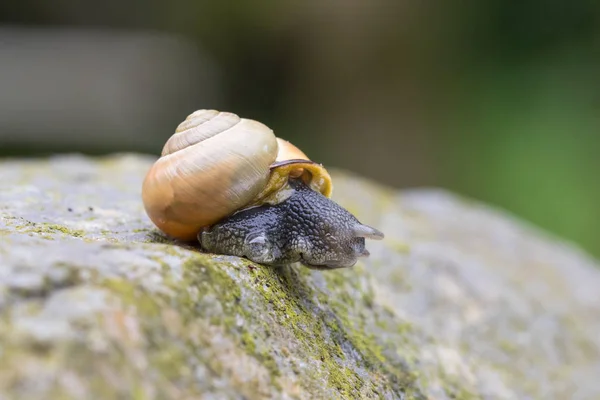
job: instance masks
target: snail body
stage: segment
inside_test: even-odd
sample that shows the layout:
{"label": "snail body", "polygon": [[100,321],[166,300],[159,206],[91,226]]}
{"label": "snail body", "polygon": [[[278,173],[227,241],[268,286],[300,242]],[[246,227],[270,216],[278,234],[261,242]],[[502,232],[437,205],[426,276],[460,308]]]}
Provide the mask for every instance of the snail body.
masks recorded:
{"label": "snail body", "polygon": [[[235,114],[213,110],[199,110],[189,115],[180,125],[164,146],[160,157],[149,170],[142,185],[142,198],[147,215],[159,229],[172,238],[188,241],[197,239],[204,250],[216,253],[243,256],[260,263],[278,265],[299,261],[308,266],[333,268],[353,265],[358,257],[368,255],[364,247],[364,237],[379,239],[384,236],[375,229],[361,224],[353,216],[330,199],[333,185],[329,174],[323,166],[310,160],[299,148],[275,135],[273,131],[260,122],[239,117]],[[337,251],[349,253],[345,257],[335,254],[312,258],[308,253],[321,253],[340,237],[357,239],[356,243],[347,243],[346,249]],[[321,226],[322,236],[329,239],[315,242],[316,232],[300,232],[289,222],[295,219],[309,226]],[[301,207],[302,203],[317,207]]]}

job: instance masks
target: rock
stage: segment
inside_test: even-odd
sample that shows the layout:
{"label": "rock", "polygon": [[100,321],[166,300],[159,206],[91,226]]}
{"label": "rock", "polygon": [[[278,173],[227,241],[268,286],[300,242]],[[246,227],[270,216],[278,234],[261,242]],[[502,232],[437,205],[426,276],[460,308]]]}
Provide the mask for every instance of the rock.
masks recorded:
{"label": "rock", "polygon": [[153,158],[130,154],[95,159],[72,155],[39,160],[5,160],[0,166],[0,399],[134,398],[213,399],[314,399],[360,398],[409,399],[595,399],[600,397],[600,271],[597,263],[577,249],[487,206],[438,190],[394,191],[340,171],[334,171],[335,199],[366,223],[385,231],[386,240],[368,244],[372,256],[350,270],[314,271],[298,265],[278,269],[261,266],[240,258],[203,254],[192,244],[173,243],[156,231],[145,214],[140,199],[140,183]]}

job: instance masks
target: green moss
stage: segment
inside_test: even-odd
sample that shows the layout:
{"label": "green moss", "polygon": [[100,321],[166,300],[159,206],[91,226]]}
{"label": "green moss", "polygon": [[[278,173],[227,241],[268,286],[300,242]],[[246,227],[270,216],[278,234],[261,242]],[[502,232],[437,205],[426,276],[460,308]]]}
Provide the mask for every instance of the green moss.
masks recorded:
{"label": "green moss", "polygon": [[439,377],[444,383],[444,388],[449,398],[455,400],[475,400],[481,398],[468,390],[464,386],[464,382],[459,381],[456,377],[451,377],[441,372]]}
{"label": "green moss", "polygon": [[149,243],[156,243],[171,244],[173,241],[160,233],[156,231],[147,231],[149,232],[146,237],[146,242]]}
{"label": "green moss", "polygon": [[114,294],[118,295],[119,299],[126,304],[135,306],[137,312],[141,314],[146,318],[159,316],[160,311],[160,307],[157,303],[158,298],[153,298],[151,297],[133,282],[118,278],[104,279],[101,285],[109,290]]}
{"label": "green moss", "polygon": [[[279,376],[277,364],[270,352],[263,348],[259,349],[256,342],[256,332],[247,328],[245,325],[257,316],[249,315],[242,302],[242,294],[239,285],[235,283],[232,277],[227,274],[222,265],[214,262],[208,255],[198,255],[188,260],[184,265],[184,278],[188,284],[199,289],[199,295],[204,298],[208,297],[216,299],[224,311],[218,315],[208,315],[211,324],[221,326],[236,339],[239,344],[249,355],[253,356],[258,360],[268,369],[272,378]],[[188,294],[182,293],[182,300],[188,303],[190,309],[196,311],[191,317],[206,314],[193,305],[197,300]],[[240,317],[244,322],[242,326],[237,325]],[[278,384],[274,379],[271,383]]]}
{"label": "green moss", "polygon": [[499,348],[506,352],[507,354],[512,355],[518,353],[519,349],[517,345],[507,340],[499,340],[497,343]]}
{"label": "green moss", "polygon": [[398,253],[403,254],[409,254],[411,250],[411,247],[409,243],[397,241],[394,241],[390,243],[390,247]]}
{"label": "green moss", "polygon": [[[132,281],[116,278],[102,280],[101,285],[107,289],[118,298],[129,315],[134,316],[144,339],[136,346],[143,346],[142,352],[150,363],[144,370],[144,375],[150,374],[158,381],[152,386],[156,388],[183,387],[192,391],[195,386],[195,379],[190,368],[190,356],[194,355],[197,350],[194,341],[198,338],[190,338],[183,327],[173,326],[171,321],[165,321],[164,310],[174,310],[172,302],[167,295],[157,295],[146,290]],[[129,343],[124,344],[117,341],[114,345],[118,347],[126,345],[125,354],[135,354],[135,344]],[[203,360],[209,364],[211,360]]]}
{"label": "green moss", "polygon": [[17,232],[37,235],[43,238],[52,238],[52,234],[59,234],[73,237],[82,238],[86,235],[84,230],[72,229],[60,224],[43,223],[33,222],[21,217],[14,217],[10,216],[6,217],[7,225],[13,226]]}
{"label": "green moss", "polygon": [[248,331],[244,331],[241,335],[242,342],[242,346],[250,353],[252,354],[256,354],[256,347],[255,342],[253,337]]}
{"label": "green moss", "polygon": [[85,236],[85,231],[72,229],[62,225],[45,223],[38,223],[26,220],[22,218],[11,218],[13,222],[12,225],[15,226],[16,230],[22,233],[34,234],[44,238],[52,238],[52,234],[60,234],[68,236],[81,238]]}
{"label": "green moss", "polygon": [[[419,353],[417,349],[407,337],[412,333],[412,325],[398,320],[391,311],[375,304],[372,289],[358,283],[367,272],[362,268],[358,268],[354,271],[341,271],[336,274],[325,274],[329,290],[336,294],[332,296],[327,293],[321,293],[322,301],[327,301],[330,306],[337,316],[340,323],[339,329],[359,352],[363,358],[366,367],[375,374],[380,373],[388,380],[392,387],[401,387],[406,395],[420,397],[421,395],[416,388],[417,374],[407,365],[411,354]],[[378,339],[374,332],[369,332],[368,326],[384,327],[385,331],[396,331],[403,339],[401,343],[393,342],[385,342]],[[398,358],[397,353],[408,355],[403,358]],[[351,295],[358,291],[362,296]],[[372,323],[367,325],[367,319]]]}
{"label": "green moss", "polygon": [[[275,350],[270,347],[268,337],[277,334],[278,329],[284,329],[290,336],[295,338],[301,358],[308,358],[317,361],[320,368],[308,373],[313,375],[302,381],[308,391],[314,390],[310,382],[318,382],[325,376],[329,386],[345,397],[352,397],[358,392],[375,394],[380,388],[387,387],[399,393],[417,392],[411,385],[415,379],[409,372],[392,366],[383,354],[383,349],[372,334],[365,333],[366,325],[364,321],[357,323],[353,320],[360,320],[359,316],[350,317],[348,310],[356,308],[353,298],[349,293],[344,291],[344,285],[349,282],[348,278],[337,272],[323,272],[336,294],[331,297],[331,293],[317,293],[307,282],[313,273],[305,267],[276,269],[255,265],[245,260],[240,261],[235,268],[242,268],[249,272],[236,271],[235,274],[248,280],[241,286],[249,287],[251,292],[242,291],[229,272],[221,265],[210,265],[205,258],[195,257],[184,266],[192,280],[190,284],[200,288],[203,295],[217,298],[224,310],[221,316],[212,318],[210,323],[223,325],[226,332],[239,336],[239,342],[246,352],[256,358],[275,377],[280,375]],[[363,368],[369,371],[372,379],[366,379],[353,365],[354,354],[347,353],[349,345],[363,357]],[[374,308],[373,293],[364,293],[360,307]],[[236,326],[235,315],[241,316],[244,321],[244,327]],[[357,284],[352,290],[359,290]]]}
{"label": "green moss", "polygon": [[70,229],[64,226],[50,224],[45,227],[50,231],[56,232],[60,232],[66,235],[72,236],[75,237],[83,237],[86,233],[82,230],[78,230]]}

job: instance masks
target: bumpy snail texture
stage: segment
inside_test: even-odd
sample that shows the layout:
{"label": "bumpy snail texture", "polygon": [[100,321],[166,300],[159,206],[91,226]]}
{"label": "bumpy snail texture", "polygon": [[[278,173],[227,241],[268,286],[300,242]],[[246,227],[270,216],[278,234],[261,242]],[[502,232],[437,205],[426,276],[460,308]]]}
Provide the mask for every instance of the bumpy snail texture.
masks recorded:
{"label": "bumpy snail texture", "polygon": [[259,122],[239,117],[232,113],[209,110],[198,110],[188,116],[178,127],[166,143],[160,157],[147,173],[142,186],[142,199],[147,215],[159,229],[172,238],[187,241],[198,239],[203,249],[209,252],[246,257],[255,262],[272,265],[281,265],[296,262],[315,268],[339,268],[353,266],[359,257],[368,255],[364,238],[383,239],[383,234],[375,229],[362,224],[350,213],[329,199],[332,193],[331,177],[322,165],[310,160],[303,152],[292,144],[276,136],[271,129]]}
{"label": "bumpy snail texture", "polygon": [[349,212],[334,202],[308,187],[300,181],[291,179],[289,183],[294,192],[288,199],[278,205],[264,205],[239,212],[199,234],[198,238],[202,248],[209,252],[234,255],[247,258],[255,262],[270,265],[283,265],[298,262],[316,269],[324,268],[329,269],[350,267],[354,265],[359,257],[364,257],[370,255],[365,247],[365,237],[382,240],[383,234],[376,229],[363,225]]}

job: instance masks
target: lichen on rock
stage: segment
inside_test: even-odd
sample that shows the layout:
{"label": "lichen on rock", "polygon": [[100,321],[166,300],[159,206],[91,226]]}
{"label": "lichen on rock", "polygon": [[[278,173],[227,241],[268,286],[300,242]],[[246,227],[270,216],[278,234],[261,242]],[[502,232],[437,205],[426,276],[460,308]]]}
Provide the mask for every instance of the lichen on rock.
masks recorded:
{"label": "lichen on rock", "polygon": [[297,265],[274,269],[231,256],[204,254],[192,243],[173,242],[155,229],[145,214],[140,197],[142,178],[155,158],[126,154],[100,158],[73,156],[0,161],[0,398],[15,399],[113,398],[324,399],[512,399],[516,398],[591,399],[600,397],[596,376],[600,376],[600,271],[596,262],[576,249],[491,208],[439,190],[395,191],[341,171],[334,171],[334,199],[367,223],[386,232],[386,240],[369,243],[371,256],[350,269],[316,271]]}

